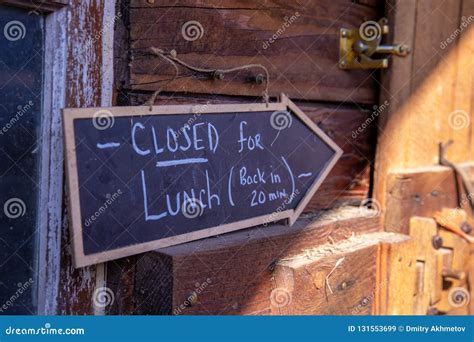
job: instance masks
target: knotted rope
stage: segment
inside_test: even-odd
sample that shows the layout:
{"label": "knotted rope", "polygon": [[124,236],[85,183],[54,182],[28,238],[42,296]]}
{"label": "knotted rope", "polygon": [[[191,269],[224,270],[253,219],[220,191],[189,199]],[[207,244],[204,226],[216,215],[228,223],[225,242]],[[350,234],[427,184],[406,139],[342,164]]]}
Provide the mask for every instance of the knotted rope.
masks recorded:
{"label": "knotted rope", "polygon": [[158,48],[152,47],[150,49],[152,54],[163,59],[172,64],[175,70],[173,77],[155,91],[150,98],[145,104],[149,105],[151,111],[156,98],[162,90],[179,76],[179,70],[178,65],[186,68],[192,71],[211,75],[215,78],[223,78],[223,75],[226,74],[242,70],[247,70],[253,68],[259,68],[263,70],[265,74],[265,89],[262,97],[268,106],[269,100],[268,90],[269,86],[269,73],[267,68],[261,64],[248,64],[236,67],[225,69],[211,69],[192,66],[177,57],[176,51],[172,50],[168,53]]}

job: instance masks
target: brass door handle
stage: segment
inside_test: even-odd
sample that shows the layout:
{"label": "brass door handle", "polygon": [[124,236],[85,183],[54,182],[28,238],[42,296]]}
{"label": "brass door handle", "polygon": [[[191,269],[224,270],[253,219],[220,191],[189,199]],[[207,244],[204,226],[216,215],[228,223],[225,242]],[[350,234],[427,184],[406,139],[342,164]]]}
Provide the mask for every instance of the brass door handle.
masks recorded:
{"label": "brass door handle", "polygon": [[390,54],[402,57],[408,56],[410,49],[406,44],[400,44],[392,45],[382,44],[382,38],[389,33],[388,20],[382,17],[378,22],[372,21],[366,21],[357,29],[348,29],[342,28],[340,31],[339,68],[344,69],[375,69],[388,67],[388,58],[373,58],[374,55],[381,54]]}

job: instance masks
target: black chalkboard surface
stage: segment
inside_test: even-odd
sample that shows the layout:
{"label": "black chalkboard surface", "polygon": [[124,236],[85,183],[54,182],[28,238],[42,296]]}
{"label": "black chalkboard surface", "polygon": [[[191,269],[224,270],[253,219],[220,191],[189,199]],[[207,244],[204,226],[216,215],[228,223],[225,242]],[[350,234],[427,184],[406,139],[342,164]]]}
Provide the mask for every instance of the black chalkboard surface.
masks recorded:
{"label": "black chalkboard surface", "polygon": [[294,222],[340,155],[342,151],[290,101],[285,97],[282,102],[267,104],[176,106],[156,107],[150,112],[148,107],[126,107],[64,110],[66,151],[76,266],[82,266],[243,228],[287,218]]}

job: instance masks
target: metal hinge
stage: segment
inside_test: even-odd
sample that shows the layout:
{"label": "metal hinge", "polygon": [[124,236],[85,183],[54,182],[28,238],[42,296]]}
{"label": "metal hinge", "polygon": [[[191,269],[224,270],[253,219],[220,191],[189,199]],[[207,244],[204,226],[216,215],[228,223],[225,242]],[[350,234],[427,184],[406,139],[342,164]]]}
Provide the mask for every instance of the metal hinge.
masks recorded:
{"label": "metal hinge", "polygon": [[375,59],[371,57],[378,54],[391,54],[403,57],[408,55],[411,49],[405,44],[390,45],[382,44],[382,37],[388,34],[389,30],[387,18],[381,18],[378,22],[372,21],[366,21],[357,29],[351,29],[341,28],[340,33],[339,68],[344,69],[376,69],[388,67],[388,58]]}

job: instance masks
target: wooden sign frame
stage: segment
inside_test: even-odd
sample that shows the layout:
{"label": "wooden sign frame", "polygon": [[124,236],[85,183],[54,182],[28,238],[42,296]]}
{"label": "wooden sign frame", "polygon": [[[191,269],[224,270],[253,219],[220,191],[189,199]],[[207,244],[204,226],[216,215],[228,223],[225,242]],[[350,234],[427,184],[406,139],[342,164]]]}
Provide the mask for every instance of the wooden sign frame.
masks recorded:
{"label": "wooden sign frame", "polygon": [[151,111],[149,106],[85,108],[69,108],[63,109],[63,124],[64,132],[66,169],[69,204],[70,225],[73,243],[73,250],[75,267],[81,267],[145,252],[182,243],[259,225],[267,223],[270,214],[273,221],[288,219],[291,226],[302,212],[321,184],[343,153],[341,149],[301,110],[286,96],[282,94],[279,103],[227,104],[205,105],[205,110],[203,114],[214,114],[234,112],[262,112],[286,110],[288,109],[296,115],[303,123],[326,143],[335,153],[322,173],[317,177],[296,208],[230,223],[153,241],[146,242],[88,255],[84,255],[82,225],[77,164],[75,142],[75,134],[73,124],[75,119],[93,118],[98,111],[110,111],[114,117],[131,116],[169,115],[186,114],[195,114],[197,110],[202,110],[202,105],[177,105],[153,106]]}

